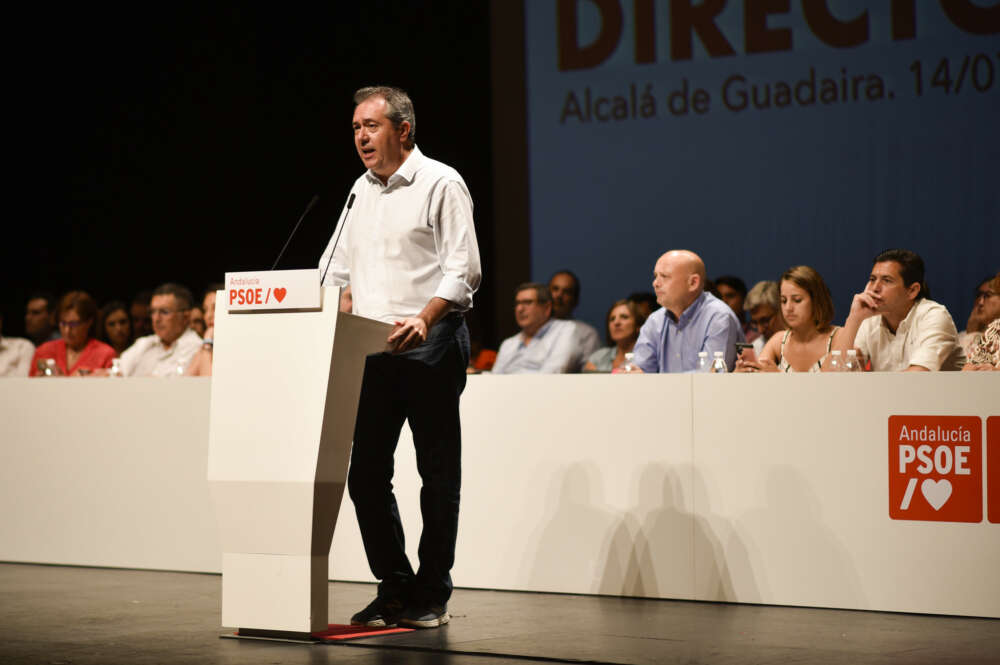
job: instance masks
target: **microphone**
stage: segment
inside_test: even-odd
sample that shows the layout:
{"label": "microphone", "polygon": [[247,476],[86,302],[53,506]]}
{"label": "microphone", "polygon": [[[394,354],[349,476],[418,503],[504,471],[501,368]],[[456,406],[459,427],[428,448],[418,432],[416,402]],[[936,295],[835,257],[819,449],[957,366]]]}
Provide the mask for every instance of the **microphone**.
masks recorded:
{"label": "microphone", "polygon": [[349,197],[347,202],[343,220],[341,222],[337,230],[331,250],[331,253],[319,284],[322,286],[324,282],[335,252],[336,247],[339,242],[340,237],[346,224],[353,204],[355,199],[355,194],[352,192]]}
{"label": "microphone", "polygon": [[313,196],[306,208],[299,219],[285,243],[271,269],[274,270],[284,253],[304,218],[305,218],[319,200],[318,194]]}

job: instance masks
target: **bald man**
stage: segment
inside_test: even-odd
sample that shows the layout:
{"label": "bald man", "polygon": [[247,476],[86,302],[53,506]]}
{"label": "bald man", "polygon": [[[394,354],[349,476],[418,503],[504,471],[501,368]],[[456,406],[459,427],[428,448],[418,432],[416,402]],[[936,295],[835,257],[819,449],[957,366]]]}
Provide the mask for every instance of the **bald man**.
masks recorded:
{"label": "bald man", "polygon": [[687,372],[696,371],[699,351],[706,351],[711,361],[715,351],[722,351],[729,371],[734,368],[736,355],[735,343],[745,341],[742,326],[730,307],[724,302],[705,291],[706,273],[704,263],[698,255],[686,250],[672,250],[661,256],[655,264],[653,285],[657,301],[663,307],[651,314],[641,329],[639,338],[634,348],[635,361],[644,373]]}

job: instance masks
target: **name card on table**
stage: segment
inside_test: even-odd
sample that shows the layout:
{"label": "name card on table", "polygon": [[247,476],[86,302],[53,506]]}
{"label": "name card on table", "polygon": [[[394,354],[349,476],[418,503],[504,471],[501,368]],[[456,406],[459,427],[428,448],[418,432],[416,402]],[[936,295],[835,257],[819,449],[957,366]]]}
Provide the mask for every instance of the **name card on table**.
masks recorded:
{"label": "name card on table", "polygon": [[317,309],[321,308],[320,297],[320,277],[318,268],[310,269],[270,271],[234,272],[225,274],[225,300],[228,311],[306,309]]}

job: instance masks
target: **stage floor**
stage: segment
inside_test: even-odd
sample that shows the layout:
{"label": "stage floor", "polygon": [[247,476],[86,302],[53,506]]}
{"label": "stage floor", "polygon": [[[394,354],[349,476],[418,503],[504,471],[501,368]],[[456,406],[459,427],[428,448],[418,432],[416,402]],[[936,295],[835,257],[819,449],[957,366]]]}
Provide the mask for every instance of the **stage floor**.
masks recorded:
{"label": "stage floor", "polygon": [[[523,663],[706,663],[719,664],[770,663],[831,663],[970,664],[1000,662],[1000,620],[761,606],[456,589],[451,603],[452,623],[440,629],[356,640],[347,643],[311,645],[220,639],[220,577],[215,575],[14,564],[0,564],[0,663],[62,663],[75,665],[168,663],[323,664],[517,665]],[[369,601],[376,588],[368,584],[330,583],[330,622],[347,623],[350,615]]]}

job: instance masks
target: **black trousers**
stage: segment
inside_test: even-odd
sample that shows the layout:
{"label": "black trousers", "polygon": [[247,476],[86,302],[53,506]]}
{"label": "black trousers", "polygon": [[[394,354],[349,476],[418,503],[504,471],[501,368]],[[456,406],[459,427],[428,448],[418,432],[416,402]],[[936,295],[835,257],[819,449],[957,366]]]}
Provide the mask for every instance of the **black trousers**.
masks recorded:
{"label": "black trousers", "polygon": [[[469,352],[468,331],[460,314],[451,314],[432,328],[424,345],[404,354],[376,354],[367,357],[359,407],[348,484],[372,574],[380,580],[379,596],[409,602],[445,605],[452,592],[451,570],[455,557],[461,485],[461,434],[458,402],[465,383]],[[419,569],[415,574],[405,552],[405,539],[392,484],[395,451],[403,422],[408,420],[412,431],[418,469],[422,482],[420,499],[423,527],[418,549]]]}

